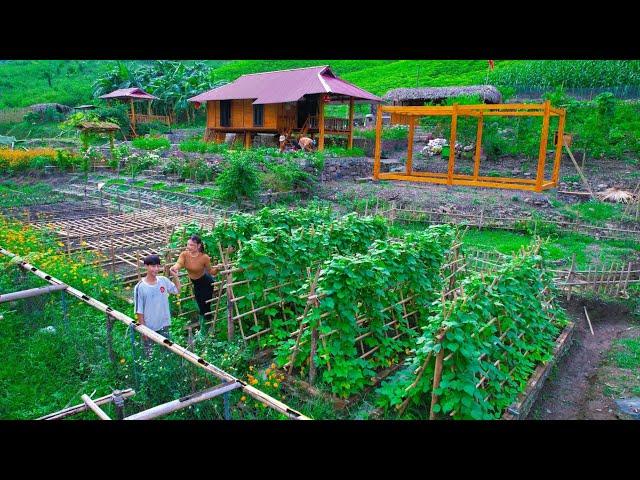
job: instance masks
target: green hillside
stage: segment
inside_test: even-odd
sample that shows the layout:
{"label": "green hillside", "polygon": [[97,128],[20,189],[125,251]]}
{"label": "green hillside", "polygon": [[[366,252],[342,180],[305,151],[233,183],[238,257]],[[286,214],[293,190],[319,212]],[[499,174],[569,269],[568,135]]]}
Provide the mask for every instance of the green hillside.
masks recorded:
{"label": "green hillside", "polygon": [[[222,80],[233,81],[243,74],[320,65],[330,65],[336,74],[342,78],[378,95],[384,95],[389,89],[401,87],[469,85],[489,82],[500,86],[539,87],[552,89],[559,85],[575,88],[626,86],[640,87],[640,61],[557,61],[497,60],[493,71],[489,71],[487,60],[238,60],[232,61],[211,60],[204,62],[213,68],[212,75],[215,81]],[[35,103],[52,102],[75,105],[92,100],[91,86],[97,78],[116,64],[114,60],[21,60],[0,62],[0,108],[28,106]],[[125,61],[131,67],[151,61]]]}

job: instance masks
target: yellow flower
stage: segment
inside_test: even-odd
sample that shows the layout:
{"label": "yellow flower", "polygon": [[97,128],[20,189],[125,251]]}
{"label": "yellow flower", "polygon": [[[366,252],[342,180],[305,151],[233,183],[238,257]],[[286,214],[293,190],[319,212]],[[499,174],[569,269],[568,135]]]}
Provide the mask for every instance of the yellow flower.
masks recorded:
{"label": "yellow flower", "polygon": [[272,363],[270,366],[271,369],[275,369],[276,367],[275,363]]}
{"label": "yellow flower", "polygon": [[243,402],[247,401],[246,400],[246,396],[242,396],[240,400]]}
{"label": "yellow flower", "polygon": [[273,383],[273,387],[277,388],[279,384],[275,382]]}
{"label": "yellow flower", "polygon": [[266,382],[265,385],[269,387],[271,386],[270,382]]}
{"label": "yellow flower", "polygon": [[120,359],[120,364],[124,364],[125,363],[125,359],[123,358]]}
{"label": "yellow flower", "polygon": [[66,246],[65,245],[64,243],[60,242],[58,242],[58,245],[62,247]]}

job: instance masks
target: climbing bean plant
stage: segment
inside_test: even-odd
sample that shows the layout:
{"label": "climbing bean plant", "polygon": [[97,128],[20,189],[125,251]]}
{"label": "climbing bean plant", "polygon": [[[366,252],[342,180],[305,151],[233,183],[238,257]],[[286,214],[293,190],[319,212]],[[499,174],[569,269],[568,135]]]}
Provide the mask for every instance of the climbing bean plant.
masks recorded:
{"label": "climbing bean plant", "polygon": [[[312,329],[317,328],[320,335],[326,335],[320,344],[313,362],[322,370],[322,380],[329,385],[333,393],[346,397],[359,391],[368,385],[378,369],[390,366],[414,343],[415,329],[423,318],[428,318],[432,304],[442,288],[440,270],[454,237],[454,232],[449,226],[438,226],[391,241],[376,240],[366,252],[349,255],[336,255],[325,262],[318,280],[317,291],[319,303],[303,321],[308,325],[299,343],[300,352],[296,355],[295,365],[304,371],[304,365],[310,353],[310,337]],[[277,360],[281,365],[287,362],[295,339],[288,339],[277,348]],[[402,301],[413,296],[410,304],[418,320],[413,326],[403,313]],[[372,354],[360,355],[357,346],[360,337]],[[299,289],[300,293],[308,291],[308,284]]]}
{"label": "climbing bean plant", "polygon": [[531,252],[525,252],[515,256],[507,263],[492,272],[472,275],[460,282],[463,294],[456,298],[436,305],[436,311],[427,321],[423,332],[415,342],[413,355],[407,359],[404,369],[395,374],[378,389],[380,405],[387,408],[408,404],[407,416],[421,418],[430,410],[436,355],[442,350],[443,365],[441,380],[434,393],[439,397],[432,409],[437,415],[459,419],[499,419],[506,409],[525,388],[528,379],[538,364],[551,359],[555,340],[567,322],[565,313],[554,301],[554,289],[551,277],[541,266],[542,257]]}

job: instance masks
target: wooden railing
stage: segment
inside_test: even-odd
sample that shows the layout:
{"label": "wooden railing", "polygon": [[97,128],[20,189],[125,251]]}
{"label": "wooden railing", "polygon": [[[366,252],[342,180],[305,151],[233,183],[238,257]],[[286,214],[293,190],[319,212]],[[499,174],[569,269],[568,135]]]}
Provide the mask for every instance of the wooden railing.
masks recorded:
{"label": "wooden railing", "polygon": [[131,121],[136,124],[143,123],[148,123],[157,122],[164,123],[168,125],[172,124],[170,116],[160,115],[136,114],[135,117],[129,115]]}
{"label": "wooden railing", "polygon": [[[326,131],[339,132],[349,132],[349,120],[345,118],[325,117],[324,120],[324,127]],[[318,129],[318,116],[310,116],[310,129]]]}

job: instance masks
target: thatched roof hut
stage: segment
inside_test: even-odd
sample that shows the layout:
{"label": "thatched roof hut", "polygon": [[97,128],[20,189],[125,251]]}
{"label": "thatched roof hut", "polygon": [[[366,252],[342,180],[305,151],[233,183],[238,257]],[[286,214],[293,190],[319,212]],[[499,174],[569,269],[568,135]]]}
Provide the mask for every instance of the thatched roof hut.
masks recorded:
{"label": "thatched roof hut", "polygon": [[427,101],[436,103],[441,102],[446,99],[466,95],[479,95],[483,102],[489,104],[497,104],[502,102],[502,98],[500,93],[493,85],[477,85],[479,86],[441,87],[407,88],[399,88],[388,91],[383,98],[386,102],[392,102],[393,105],[414,106],[421,106]]}

